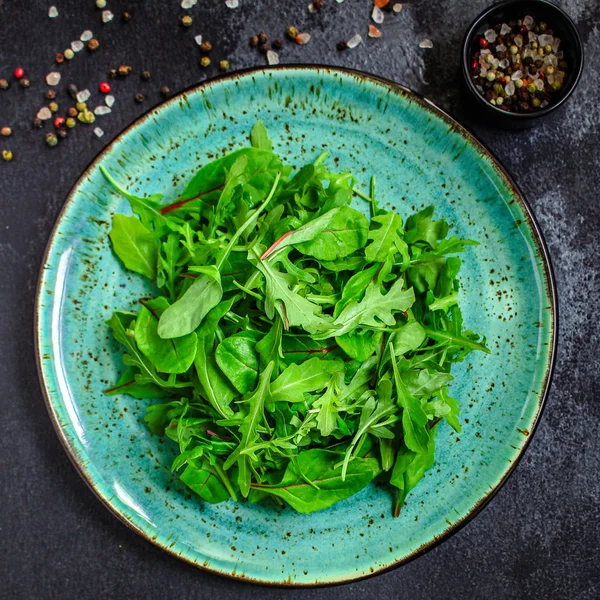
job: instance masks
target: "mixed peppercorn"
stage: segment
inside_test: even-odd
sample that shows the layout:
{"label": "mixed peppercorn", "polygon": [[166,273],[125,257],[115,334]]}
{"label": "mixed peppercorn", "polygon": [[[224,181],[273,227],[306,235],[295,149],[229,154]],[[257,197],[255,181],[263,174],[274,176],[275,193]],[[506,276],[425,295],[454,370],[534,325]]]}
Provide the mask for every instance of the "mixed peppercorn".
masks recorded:
{"label": "mixed peppercorn", "polygon": [[478,39],[478,49],[474,51],[471,60],[471,73],[477,90],[491,104],[507,112],[526,113],[545,108],[556,98],[563,87],[568,68],[568,64],[560,47],[561,41],[544,21],[537,23],[529,14],[522,19],[497,24],[483,33]]}

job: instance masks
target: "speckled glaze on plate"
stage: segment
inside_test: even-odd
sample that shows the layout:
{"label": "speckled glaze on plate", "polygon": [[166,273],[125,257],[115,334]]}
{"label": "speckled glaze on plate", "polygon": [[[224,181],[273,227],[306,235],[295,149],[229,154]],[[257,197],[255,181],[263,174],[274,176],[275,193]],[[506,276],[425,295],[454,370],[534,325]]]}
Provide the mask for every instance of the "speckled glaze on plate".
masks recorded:
{"label": "speckled glaze on plate", "polygon": [[[434,105],[396,84],[357,72],[325,67],[294,66],[244,72],[197,86],[156,107],[128,128],[97,157],[73,188],[50,239],[38,286],[36,335],[39,369],[52,421],[73,462],[96,494],[120,519],[150,541],[178,557],[216,573],[262,583],[289,585],[318,585],[356,580],[404,563],[445,538],[479,510],[510,473],[525,448],[543,407],[553,364],[556,340],[556,297],[548,255],[532,215],[516,187],[494,157],[464,129]],[[449,220],[456,235],[481,241],[463,255],[461,303],[466,326],[486,335],[492,355],[472,354],[453,371],[452,393],[462,402],[463,432],[456,436],[445,423],[437,434],[437,464],[411,494],[399,519],[391,517],[392,497],[387,489],[371,485],[356,496],[312,515],[300,515],[289,509],[228,503],[210,506],[188,492],[168,470],[175,453],[174,445],[151,435],[143,423],[146,402],[123,396],[106,397],[101,391],[114,382],[122,367],[119,350],[104,323],[115,308],[133,308],[138,298],[152,291],[142,277],[126,272],[111,251],[107,235],[113,213],[129,210],[126,202],[109,188],[98,168],[102,164],[122,183],[140,195],[162,191],[171,202],[200,165],[246,142],[251,127],[258,117],[266,124],[277,152],[296,167],[330,149],[329,166],[354,173],[365,189],[371,174],[377,175],[379,200],[404,215],[432,202],[438,215]]]}

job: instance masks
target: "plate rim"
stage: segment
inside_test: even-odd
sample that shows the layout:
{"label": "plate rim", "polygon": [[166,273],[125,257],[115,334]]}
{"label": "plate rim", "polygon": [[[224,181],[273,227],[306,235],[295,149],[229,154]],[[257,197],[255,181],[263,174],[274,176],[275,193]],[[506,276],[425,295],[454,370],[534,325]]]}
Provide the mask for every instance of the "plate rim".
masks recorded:
{"label": "plate rim", "polygon": [[[464,125],[448,112],[421,94],[404,85],[387,78],[353,68],[320,64],[299,63],[295,64],[245,68],[225,75],[219,75],[191,85],[150,108],[115,135],[106,146],[99,151],[84,169],[71,188],[51,230],[43,255],[36,283],[33,329],[36,367],[44,402],[54,429],[69,459],[88,487],[109,512],[134,532],[164,552],[201,570],[234,580],[272,587],[291,588],[312,588],[334,586],[364,580],[389,572],[418,558],[450,538],[478,515],[497,494],[512,474],[524,455],[539,424],[550,391],[557,355],[559,322],[557,286],[550,254],[543,234],[532,209],[524,194],[511,175],[489,147],[468,127]],[[162,544],[116,509],[88,474],[83,463],[71,446],[57,416],[44,373],[41,351],[43,333],[40,326],[44,273],[57,232],[81,183],[121,138],[139,126],[154,113],[192,93],[196,93],[225,81],[240,79],[256,74],[267,75],[271,72],[304,71],[336,73],[373,82],[387,88],[392,92],[414,99],[422,108],[440,118],[484,156],[499,175],[506,180],[520,205],[532,234],[532,239],[542,263],[544,278],[549,295],[552,332],[550,354],[542,381],[543,390],[538,397],[536,414],[526,439],[519,451],[490,491],[474,504],[467,514],[447,528],[439,535],[397,561],[366,573],[339,578],[335,581],[316,581],[312,583],[268,580],[223,571],[199,563]]]}

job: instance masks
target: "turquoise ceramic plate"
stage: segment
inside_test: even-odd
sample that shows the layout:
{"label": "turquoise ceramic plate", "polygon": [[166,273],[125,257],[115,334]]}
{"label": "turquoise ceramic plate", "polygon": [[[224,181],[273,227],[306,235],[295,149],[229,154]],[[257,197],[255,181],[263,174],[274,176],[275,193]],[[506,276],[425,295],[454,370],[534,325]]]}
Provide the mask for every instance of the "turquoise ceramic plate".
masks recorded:
{"label": "turquoise ceramic plate", "polygon": [[[125,131],[99,155],[73,188],[51,237],[41,274],[38,294],[36,330],[39,368],[52,420],[73,462],[100,499],[125,523],[158,546],[195,565],[225,575],[272,584],[311,585],[354,580],[403,563],[443,539],[478,511],[516,465],[538,420],[548,388],[555,348],[556,302],[548,256],[533,217],[518,190],[493,156],[455,121],[427,101],[390,82],[355,72],[320,67],[284,67],[237,74],[190,89],[149,112]],[[486,335],[492,355],[475,354],[456,368],[452,391],[462,404],[463,431],[458,437],[444,424],[438,435],[437,464],[412,494],[399,519],[391,517],[391,494],[385,489],[372,486],[327,510],[306,516],[287,509],[229,503],[209,505],[192,496],[169,472],[175,448],[150,434],[143,423],[145,403],[126,396],[106,397],[102,393],[121,368],[120,353],[104,324],[114,308],[132,306],[149,291],[141,277],[125,272],[111,251],[107,235],[112,214],[128,210],[126,202],[109,188],[99,170],[101,164],[138,194],[166,191],[171,202],[200,165],[244,143],[257,117],[266,124],[278,152],[295,165],[303,164],[326,149],[331,151],[330,165],[357,175],[365,187],[371,174],[377,175],[380,198],[403,214],[433,203],[437,214],[452,223],[458,236],[482,241],[464,254],[462,303],[466,326]]]}

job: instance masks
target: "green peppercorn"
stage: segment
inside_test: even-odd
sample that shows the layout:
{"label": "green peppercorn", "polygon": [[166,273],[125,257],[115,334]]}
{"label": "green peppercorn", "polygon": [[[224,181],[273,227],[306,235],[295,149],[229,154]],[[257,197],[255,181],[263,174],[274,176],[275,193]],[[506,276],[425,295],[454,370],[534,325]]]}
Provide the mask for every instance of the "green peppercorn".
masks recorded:
{"label": "green peppercorn", "polygon": [[69,107],[68,111],[67,112],[68,117],[75,118],[77,117],[78,111],[76,107]]}
{"label": "green peppercorn", "polygon": [[532,106],[536,108],[540,107],[541,101],[538,97],[534,97],[531,101]]}
{"label": "green peppercorn", "polygon": [[221,60],[219,63],[219,69],[222,71],[227,71],[229,68],[229,62],[226,60]]}
{"label": "green peppercorn", "polygon": [[45,136],[45,140],[48,146],[53,147],[57,145],[58,143],[58,139],[55,133],[47,133]]}
{"label": "green peppercorn", "polygon": [[496,98],[496,105],[502,105],[504,100],[502,96],[500,96]]}
{"label": "green peppercorn", "polygon": [[509,49],[510,53],[514,55],[518,53],[518,47],[514,44],[509,47]]}
{"label": "green peppercorn", "polygon": [[95,38],[93,38],[88,41],[87,46],[88,50],[93,52],[94,51],[100,46],[99,41]]}
{"label": "green peppercorn", "polygon": [[52,113],[56,113],[58,111],[59,107],[57,103],[55,102],[50,102],[48,106],[50,110]]}
{"label": "green peppercorn", "polygon": [[496,82],[493,86],[493,90],[499,94],[501,94],[503,91],[503,87],[501,83]]}
{"label": "green peppercorn", "polygon": [[533,49],[537,49],[538,47],[538,43],[537,41],[533,41],[532,43],[531,41],[531,48]]}
{"label": "green peppercorn", "polygon": [[211,63],[211,61],[209,57],[205,56],[203,57],[202,57],[200,61],[200,65],[204,68],[208,67]]}
{"label": "green peppercorn", "polygon": [[532,82],[528,84],[526,90],[530,93],[535,93],[535,92],[537,89],[534,83]]}
{"label": "green peppercorn", "polygon": [[2,78],[0,78],[0,88],[1,90],[5,90],[8,89],[9,85],[9,83],[6,79]]}
{"label": "green peppercorn", "polygon": [[494,56],[490,53],[485,55],[485,61],[490,64],[492,64],[494,60]]}
{"label": "green peppercorn", "polygon": [[2,156],[3,160],[7,161],[7,162],[12,160],[13,159],[13,155],[12,151],[8,150],[3,150],[2,152]]}
{"label": "green peppercorn", "polygon": [[75,127],[77,122],[75,118],[71,117],[70,117],[66,119],[65,124],[67,128],[71,129]]}
{"label": "green peppercorn", "polygon": [[554,80],[551,86],[554,91],[559,91],[562,87],[562,83],[558,80]]}
{"label": "green peppercorn", "polygon": [[46,99],[50,100],[54,100],[56,97],[56,91],[52,89],[47,89],[44,95]]}
{"label": "green peppercorn", "polygon": [[73,59],[75,55],[73,50],[70,48],[68,48],[63,52],[65,59],[70,60],[72,60]]}
{"label": "green peppercorn", "polygon": [[522,79],[516,79],[514,82],[515,87],[518,89],[522,88],[524,84]]}
{"label": "green peppercorn", "polygon": [[493,71],[488,71],[486,75],[486,79],[489,81],[494,81],[496,78],[496,73]]}
{"label": "green peppercorn", "polygon": [[555,70],[554,66],[550,65],[549,64],[546,68],[546,75],[550,75],[554,74]]}
{"label": "green peppercorn", "polygon": [[95,116],[93,112],[87,109],[82,110],[84,111],[79,112],[77,117],[80,122],[88,124],[91,124],[95,122]]}
{"label": "green peppercorn", "polygon": [[552,46],[550,44],[546,44],[544,47],[544,51],[548,54],[550,54],[552,51]]}
{"label": "green peppercorn", "polygon": [[86,110],[87,108],[87,104],[84,102],[77,102],[75,106],[78,112],[81,112]]}
{"label": "green peppercorn", "polygon": [[539,23],[539,30],[541,33],[545,32],[547,28],[547,24],[543,21]]}
{"label": "green peppercorn", "polygon": [[299,32],[297,28],[293,26],[289,26],[286,31],[286,34],[290,39],[295,40]]}
{"label": "green peppercorn", "polygon": [[209,41],[204,41],[200,46],[200,50],[207,53],[212,51],[212,43]]}
{"label": "green peppercorn", "polygon": [[182,26],[186,27],[190,27],[192,25],[193,21],[192,17],[189,15],[185,15],[181,18],[181,22]]}
{"label": "green peppercorn", "polygon": [[564,71],[565,70],[568,68],[568,63],[566,62],[568,61],[562,60],[558,63],[558,68]]}
{"label": "green peppercorn", "polygon": [[106,6],[106,0],[96,0],[96,7],[99,9],[104,9]]}

